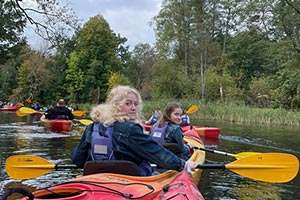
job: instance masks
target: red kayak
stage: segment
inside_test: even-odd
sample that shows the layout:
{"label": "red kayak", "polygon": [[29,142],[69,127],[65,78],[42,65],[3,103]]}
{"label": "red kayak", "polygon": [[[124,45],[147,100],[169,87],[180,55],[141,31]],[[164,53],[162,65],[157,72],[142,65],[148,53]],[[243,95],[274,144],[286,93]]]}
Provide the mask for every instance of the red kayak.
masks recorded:
{"label": "red kayak", "polygon": [[[220,135],[221,128],[213,127],[206,127],[196,126],[192,126],[192,129],[193,129],[197,132],[199,136],[207,138],[219,138],[219,133]],[[191,129],[191,127],[189,126],[185,126],[181,127],[183,132],[185,132],[187,130]]]}
{"label": "red kayak", "polygon": [[[204,198],[188,173],[184,171],[180,173],[173,171],[169,171],[155,176],[148,177],[132,176],[108,173],[97,174],[82,176],[77,178],[50,188],[37,190],[31,194],[28,190],[27,195],[34,195],[34,200],[52,199],[61,200],[106,200],[104,199],[115,200],[124,199],[161,200],[171,199],[178,200],[182,199],[199,200],[204,200]],[[20,200],[27,200],[30,198],[26,197]]]}
{"label": "red kayak", "polygon": [[45,119],[44,114],[40,119],[46,128],[48,128],[50,131],[58,133],[69,133],[72,129],[72,121],[70,120],[59,120],[61,119],[49,120]]}
{"label": "red kayak", "polygon": [[[198,133],[199,136],[206,138],[212,138],[216,139],[219,138],[219,133],[220,135],[221,128],[213,127],[206,127],[196,126],[192,126],[192,128],[189,126],[182,126],[182,131],[185,132],[185,131],[193,129],[194,130]],[[144,126],[145,131],[150,131],[152,125],[146,124]]]}
{"label": "red kayak", "polygon": [[1,108],[0,107],[0,111],[16,111],[21,107],[19,106],[15,105],[17,106],[8,106]]}

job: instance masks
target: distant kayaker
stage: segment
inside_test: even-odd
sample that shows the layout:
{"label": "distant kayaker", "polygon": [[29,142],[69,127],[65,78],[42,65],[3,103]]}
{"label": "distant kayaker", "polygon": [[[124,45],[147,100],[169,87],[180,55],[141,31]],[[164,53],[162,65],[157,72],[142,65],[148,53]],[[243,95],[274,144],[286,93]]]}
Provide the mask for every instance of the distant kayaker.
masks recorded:
{"label": "distant kayaker", "polygon": [[161,113],[160,109],[158,108],[156,108],[153,113],[153,114],[148,121],[145,122],[145,124],[153,125],[160,119]]}
{"label": "distant kayaker", "polygon": [[158,122],[151,128],[150,133],[153,139],[154,140],[162,144],[165,143],[174,143],[178,144],[182,154],[183,154],[185,160],[187,160],[190,156],[190,148],[194,147],[193,146],[192,144],[184,144],[183,137],[182,128],[181,130],[180,125],[182,122],[182,116],[183,110],[181,104],[174,102],[170,102],[172,103],[168,103],[163,112],[162,116]]}
{"label": "distant kayaker", "polygon": [[190,126],[190,119],[187,113],[183,110],[183,114],[181,115],[182,123],[181,121],[180,126]]}
{"label": "distant kayaker", "polygon": [[72,114],[71,110],[66,107],[64,99],[60,99],[57,103],[57,105],[52,108],[48,109],[45,113],[45,118],[51,120],[56,119],[73,120],[74,119],[74,115]]}
{"label": "distant kayaker", "polygon": [[93,108],[90,115],[94,122],[93,124],[88,125],[83,133],[80,142],[76,145],[71,154],[71,158],[74,164],[82,168],[83,168],[86,161],[93,160],[127,160],[136,163],[140,170],[140,175],[145,176],[152,175],[152,169],[149,163],[156,164],[166,169],[170,169],[179,171],[186,170],[190,172],[196,167],[198,163],[181,159],[158,143],[153,140],[149,135],[143,133],[143,127],[138,123],[136,123],[137,119],[141,119],[142,101],[140,94],[136,89],[128,86],[117,86],[110,91],[105,103],[99,105]]}

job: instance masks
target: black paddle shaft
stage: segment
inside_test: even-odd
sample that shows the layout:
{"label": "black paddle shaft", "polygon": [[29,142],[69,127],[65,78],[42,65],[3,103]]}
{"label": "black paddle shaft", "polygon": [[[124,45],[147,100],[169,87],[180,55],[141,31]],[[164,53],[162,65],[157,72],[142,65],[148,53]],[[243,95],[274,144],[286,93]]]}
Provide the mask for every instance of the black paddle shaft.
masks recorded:
{"label": "black paddle shaft", "polygon": [[197,168],[202,169],[226,169],[225,164],[201,164],[203,165],[198,165]]}
{"label": "black paddle shaft", "polygon": [[78,169],[79,167],[75,165],[55,165],[54,169],[56,170],[63,169]]}

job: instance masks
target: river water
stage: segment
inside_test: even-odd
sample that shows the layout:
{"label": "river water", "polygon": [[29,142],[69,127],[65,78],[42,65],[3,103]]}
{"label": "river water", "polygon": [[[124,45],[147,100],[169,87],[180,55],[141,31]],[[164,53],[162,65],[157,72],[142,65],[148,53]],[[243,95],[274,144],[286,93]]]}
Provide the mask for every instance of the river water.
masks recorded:
{"label": "river water", "polygon": [[[53,171],[43,176],[32,179],[20,181],[12,179],[6,174],[5,167],[6,160],[9,156],[16,155],[36,155],[42,157],[51,162],[64,165],[71,164],[69,156],[72,149],[79,140],[84,127],[79,124],[75,124],[70,135],[54,133],[50,132],[43,127],[39,120],[39,115],[34,115],[23,117],[18,117],[12,112],[0,112],[0,162],[1,166],[0,177],[0,196],[8,188],[14,186],[21,186],[33,191],[36,189],[51,186],[63,182],[67,179],[73,178],[81,171],[74,169],[68,169],[57,171]],[[227,152],[235,154],[242,152],[277,152],[293,154],[299,157],[300,151],[299,144],[300,140],[299,133],[300,127],[269,127],[257,125],[244,125],[210,121],[195,121],[194,119],[193,124],[222,128],[221,134],[219,140],[211,140],[206,141],[206,148]],[[256,181],[236,174],[228,170],[204,169],[199,188],[206,200],[212,200],[290,200],[300,199],[300,179],[299,175],[294,179],[287,183],[269,183],[260,181]],[[206,153],[206,163],[231,163],[235,159],[212,153]]]}

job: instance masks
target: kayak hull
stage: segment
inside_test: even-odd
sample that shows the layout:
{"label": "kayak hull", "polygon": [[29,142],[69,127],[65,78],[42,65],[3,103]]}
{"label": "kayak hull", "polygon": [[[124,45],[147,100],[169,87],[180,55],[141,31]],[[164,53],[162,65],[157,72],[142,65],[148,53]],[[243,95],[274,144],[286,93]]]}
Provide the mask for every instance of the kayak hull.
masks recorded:
{"label": "kayak hull", "polygon": [[[172,170],[155,176],[148,177],[130,176],[107,173],[97,174],[82,176],[59,185],[43,190],[43,189],[33,192],[34,200],[50,199],[71,200],[95,200],[104,199],[102,200],[111,199],[115,200],[122,199],[136,199],[147,200],[158,199],[162,200],[171,198],[174,199],[194,199],[200,200],[204,199],[202,195],[189,174],[185,171],[180,173]],[[27,199],[29,198],[23,198],[23,200]]]}
{"label": "kayak hull", "polygon": [[203,136],[209,138],[219,138],[219,133],[220,135],[221,128],[213,127],[197,127],[196,125],[195,129],[199,135],[199,136]]}
{"label": "kayak hull", "polygon": [[1,108],[0,107],[0,111],[16,111],[21,107],[19,106],[9,106]]}
{"label": "kayak hull", "polygon": [[53,132],[60,133],[67,133],[71,132],[72,128],[72,121],[70,120],[57,120],[59,119],[51,120],[47,120],[43,115],[40,119],[46,128]]}
{"label": "kayak hull", "polygon": [[[192,130],[193,129],[197,132],[199,136],[207,138],[212,138],[216,139],[219,138],[219,135],[221,131],[221,128],[215,127],[206,127],[196,126],[192,126]],[[152,125],[145,124],[144,127],[145,131],[150,131]],[[191,129],[191,127],[189,126],[181,126],[183,132],[184,132]]]}
{"label": "kayak hull", "polygon": [[189,174],[185,172],[183,172],[177,176],[170,184],[164,186],[164,189],[153,199],[158,200],[164,199],[187,200],[185,199],[192,200],[204,200],[204,198],[198,188],[194,183]]}

